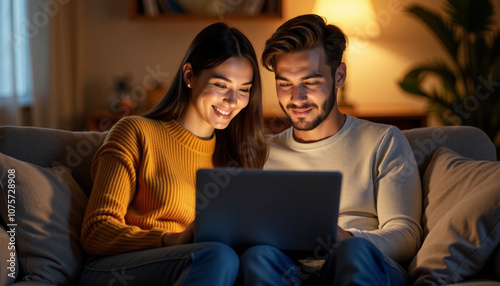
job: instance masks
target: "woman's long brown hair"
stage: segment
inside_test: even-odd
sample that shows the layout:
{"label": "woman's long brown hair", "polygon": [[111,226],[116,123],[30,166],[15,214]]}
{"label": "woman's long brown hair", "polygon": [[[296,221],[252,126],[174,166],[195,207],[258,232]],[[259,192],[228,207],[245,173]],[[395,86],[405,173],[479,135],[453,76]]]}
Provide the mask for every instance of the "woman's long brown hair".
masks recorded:
{"label": "woman's long brown hair", "polygon": [[187,108],[189,100],[190,92],[183,80],[182,68],[186,62],[191,63],[194,75],[198,76],[202,70],[208,69],[218,66],[230,57],[243,57],[249,60],[253,67],[253,82],[250,92],[250,99],[246,108],[233,118],[227,128],[220,130],[215,129],[216,139],[216,145],[213,157],[213,162],[216,167],[229,167],[262,168],[267,158],[268,148],[263,131],[262,94],[261,79],[256,54],[248,38],[235,28],[231,28],[224,23],[220,22],[205,27],[193,40],[169,88],[154,108],[143,116],[149,118],[168,121],[179,118]]}

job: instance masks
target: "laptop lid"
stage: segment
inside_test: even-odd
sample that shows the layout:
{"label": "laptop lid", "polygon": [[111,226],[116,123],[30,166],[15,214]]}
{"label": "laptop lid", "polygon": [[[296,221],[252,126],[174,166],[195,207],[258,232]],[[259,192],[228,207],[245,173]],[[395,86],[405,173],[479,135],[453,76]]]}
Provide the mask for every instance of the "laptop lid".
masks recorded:
{"label": "laptop lid", "polygon": [[231,246],[236,249],[243,249],[255,245],[265,244],[274,246],[284,251],[315,251],[319,248],[326,250],[335,240],[336,236],[341,183],[341,174],[337,172],[258,170],[227,168],[218,168],[214,169],[202,169],[197,172],[197,188],[195,230],[194,238],[195,242],[209,241],[217,241]]}

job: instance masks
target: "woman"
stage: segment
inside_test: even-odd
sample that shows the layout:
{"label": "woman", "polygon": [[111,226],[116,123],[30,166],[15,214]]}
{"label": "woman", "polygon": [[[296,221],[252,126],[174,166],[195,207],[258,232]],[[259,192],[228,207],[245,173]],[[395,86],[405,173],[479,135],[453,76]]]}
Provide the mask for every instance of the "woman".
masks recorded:
{"label": "woman", "polygon": [[238,255],[228,246],[217,243],[192,243],[195,208],[195,174],[198,169],[229,166],[249,168],[262,168],[267,155],[267,147],[262,130],[261,86],[257,59],[251,43],[241,32],[222,23],[216,23],[205,28],[193,40],[169,89],[157,105],[148,114],[123,118],[113,127],[100,150],[96,154],[92,167],[94,185],[82,227],[81,241],[86,252],[92,256],[82,274],[81,285],[232,285],[238,273],[239,261]]}

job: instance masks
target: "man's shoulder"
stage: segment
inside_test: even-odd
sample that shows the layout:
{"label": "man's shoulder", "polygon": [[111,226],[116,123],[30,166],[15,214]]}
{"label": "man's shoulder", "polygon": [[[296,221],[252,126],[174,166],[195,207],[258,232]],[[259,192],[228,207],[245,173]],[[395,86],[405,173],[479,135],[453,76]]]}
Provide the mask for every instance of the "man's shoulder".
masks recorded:
{"label": "man's shoulder", "polygon": [[398,134],[395,136],[402,135],[402,131],[395,126],[382,123],[375,122],[362,119],[356,117],[352,117],[353,121],[352,127],[353,126],[356,133],[363,134],[366,136],[369,136],[373,138],[378,136],[393,135]]}
{"label": "man's shoulder", "polygon": [[281,145],[286,144],[291,133],[290,132],[292,131],[292,127],[289,128],[284,130],[279,133],[273,134],[268,135],[267,139],[270,145]]}

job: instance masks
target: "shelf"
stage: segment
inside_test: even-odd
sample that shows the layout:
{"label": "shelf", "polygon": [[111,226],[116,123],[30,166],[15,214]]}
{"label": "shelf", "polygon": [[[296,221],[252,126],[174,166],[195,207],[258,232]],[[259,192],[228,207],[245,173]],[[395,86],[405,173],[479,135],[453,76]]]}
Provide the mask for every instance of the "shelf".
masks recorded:
{"label": "shelf", "polygon": [[[251,20],[266,19],[280,19],[282,16],[282,0],[261,0],[262,9],[257,12],[251,11],[245,12],[244,10],[246,3],[257,3],[259,0],[242,0],[238,1],[218,0],[210,0],[206,1],[205,5],[214,10],[204,12],[203,9],[199,9],[191,7],[191,9],[179,8],[170,9],[167,2],[174,3],[183,2],[179,0],[129,0],[130,6],[130,18],[134,20],[148,21],[152,20],[157,21],[181,21],[204,20],[215,20],[222,21],[225,19],[247,19]],[[182,7],[178,5],[173,7]]]}

